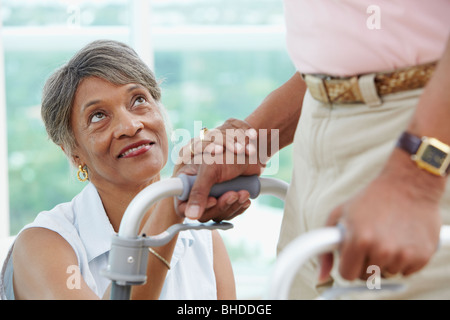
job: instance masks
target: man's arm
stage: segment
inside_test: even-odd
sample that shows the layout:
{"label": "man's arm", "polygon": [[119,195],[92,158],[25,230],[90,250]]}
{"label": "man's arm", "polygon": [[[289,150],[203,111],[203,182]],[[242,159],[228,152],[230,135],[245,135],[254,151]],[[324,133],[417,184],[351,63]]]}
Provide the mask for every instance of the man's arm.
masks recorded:
{"label": "man's arm", "polygon": [[[202,164],[198,167],[190,165],[180,166],[176,173],[197,174],[197,179],[192,188],[187,205],[183,203],[178,205],[178,212],[192,219],[200,219],[200,221],[229,219],[243,212],[249,204],[247,192],[229,192],[218,199],[217,205],[210,209],[204,214],[210,188],[216,183],[232,179],[240,175],[260,174],[262,163],[251,164],[247,161],[242,164],[233,163],[215,164]],[[286,146],[292,142],[297,124],[300,116],[303,99],[306,89],[306,85],[299,74],[295,73],[287,82],[267,96],[260,106],[243,121],[235,119],[230,119],[217,129],[225,134],[226,129],[241,130],[245,131],[251,128],[256,130],[267,129],[270,135],[271,129],[278,129],[280,139],[279,143],[280,149]],[[271,150],[271,146],[267,146],[267,150]],[[270,136],[267,141],[270,145]]]}
{"label": "man's arm", "polygon": [[449,39],[444,53],[433,76],[429,82],[421,97],[415,114],[408,129],[411,132],[421,136],[425,135],[436,138],[450,145],[450,127],[449,123],[450,115],[450,39]]}
{"label": "man's arm", "polygon": [[[271,129],[278,129],[280,139],[279,143],[280,149],[292,143],[294,138],[295,131],[300,117],[303,100],[307,87],[300,74],[297,71],[287,82],[267,96],[258,108],[245,119],[252,127],[258,131],[260,129],[266,129],[270,132]],[[269,145],[268,150],[271,150]]]}

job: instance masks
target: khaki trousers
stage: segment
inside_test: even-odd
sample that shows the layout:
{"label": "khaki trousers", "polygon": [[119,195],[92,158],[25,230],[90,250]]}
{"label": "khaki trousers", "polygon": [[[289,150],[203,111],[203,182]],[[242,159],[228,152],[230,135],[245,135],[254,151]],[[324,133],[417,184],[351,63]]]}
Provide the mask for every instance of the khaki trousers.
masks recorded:
{"label": "khaki trousers", "polygon": [[[363,104],[326,104],[313,99],[307,90],[304,100],[301,117],[295,134],[293,150],[293,159],[294,167],[290,186],[287,197],[278,247],[279,252],[291,241],[298,236],[310,230],[324,226],[327,217],[334,208],[354,195],[377,176],[393,149],[398,138],[407,126],[413,114],[422,90],[418,89],[384,96],[381,105],[373,107]],[[382,284],[391,282],[407,284],[407,290],[400,293],[395,293],[384,290],[372,290],[366,295],[348,296],[344,298],[375,299],[379,298],[404,299],[450,299],[450,250],[441,248],[426,267],[419,272],[408,277],[396,276],[387,280],[382,279]],[[323,289],[332,285],[344,286],[349,285],[338,274],[335,267],[332,273],[334,281],[326,285],[318,286],[317,281],[319,268],[316,256],[301,269],[292,285],[290,299],[311,299],[316,297]],[[449,183],[441,207],[444,224],[450,224],[450,188]],[[358,285],[366,285],[362,282]]]}

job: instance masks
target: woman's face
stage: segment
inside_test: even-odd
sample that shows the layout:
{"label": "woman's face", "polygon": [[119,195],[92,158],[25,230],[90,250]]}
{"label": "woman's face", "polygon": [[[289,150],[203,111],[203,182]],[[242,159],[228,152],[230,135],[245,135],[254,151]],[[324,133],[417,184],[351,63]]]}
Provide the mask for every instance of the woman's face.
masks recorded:
{"label": "woman's face", "polygon": [[89,180],[98,187],[117,186],[138,187],[148,185],[159,173],[167,161],[168,143],[163,117],[157,104],[147,89],[137,84],[115,85],[103,79],[95,77],[89,77],[82,80],[77,89],[73,105],[71,123],[77,144],[76,148],[73,153],[75,163],[88,166]]}

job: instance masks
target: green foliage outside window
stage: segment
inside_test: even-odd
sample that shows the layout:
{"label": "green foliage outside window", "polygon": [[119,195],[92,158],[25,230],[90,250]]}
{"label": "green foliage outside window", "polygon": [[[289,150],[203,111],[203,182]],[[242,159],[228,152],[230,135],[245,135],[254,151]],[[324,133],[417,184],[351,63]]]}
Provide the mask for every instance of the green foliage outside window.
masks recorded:
{"label": "green foliage outside window", "polygon": [[[18,232],[23,225],[33,220],[38,212],[51,209],[55,205],[64,201],[68,201],[84,186],[75,179],[75,173],[61,150],[48,139],[40,117],[40,101],[43,84],[50,73],[71,57],[72,52],[5,52],[7,107],[9,170],[11,222],[11,234]],[[168,111],[170,120],[174,129],[181,128],[189,130],[193,136],[199,134],[194,131],[194,121],[201,121],[206,126],[212,128],[230,117],[243,118],[255,108],[269,92],[283,83],[293,69],[283,52],[270,52],[191,52],[187,53],[155,52],[155,73],[160,80],[163,92],[162,101]],[[289,181],[291,168],[289,152],[281,153],[278,177]],[[171,174],[173,164],[169,163],[163,173],[167,176]],[[276,200],[266,200],[277,204]]]}

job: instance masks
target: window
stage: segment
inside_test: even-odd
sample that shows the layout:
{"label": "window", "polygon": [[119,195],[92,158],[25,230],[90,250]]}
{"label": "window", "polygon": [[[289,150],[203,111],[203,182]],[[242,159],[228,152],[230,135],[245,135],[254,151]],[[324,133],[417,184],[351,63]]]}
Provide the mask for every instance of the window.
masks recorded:
{"label": "window", "polygon": [[[32,221],[39,211],[50,209],[59,203],[71,200],[84,186],[76,180],[76,174],[59,148],[49,141],[40,118],[40,102],[42,87],[49,74],[68,59],[85,44],[95,39],[108,38],[122,41],[132,45],[153,68],[161,83],[163,94],[162,101],[168,112],[173,128],[188,129],[194,136],[194,121],[202,121],[203,125],[211,128],[231,117],[244,118],[273,90],[292,76],[294,69],[285,50],[282,4],[280,0],[151,0],[100,0],[92,1],[2,0],[1,5],[2,33],[6,103],[9,197],[9,231],[13,236],[26,224]],[[278,229],[272,226],[280,224],[282,203],[265,195],[257,200],[245,216],[235,219],[235,229],[222,233],[232,260],[238,284],[238,298],[260,298],[263,285],[257,283],[267,279],[270,263],[274,261]],[[278,168],[274,176],[289,181],[291,168],[290,148],[280,152]],[[169,176],[174,165],[170,162],[162,175]],[[257,231],[249,236],[248,229]]]}

